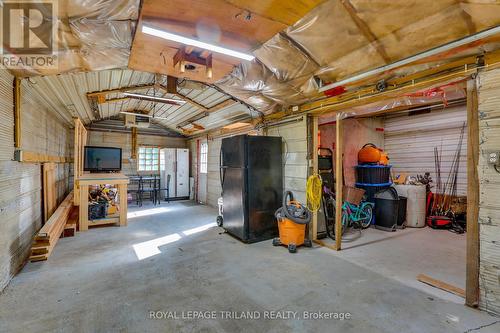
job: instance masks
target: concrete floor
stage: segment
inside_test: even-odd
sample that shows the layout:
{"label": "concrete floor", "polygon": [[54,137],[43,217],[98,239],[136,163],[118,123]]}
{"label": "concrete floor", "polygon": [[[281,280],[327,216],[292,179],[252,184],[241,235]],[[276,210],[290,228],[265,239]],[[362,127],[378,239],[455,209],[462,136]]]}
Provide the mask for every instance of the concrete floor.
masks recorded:
{"label": "concrete floor", "polygon": [[[370,267],[351,262],[327,248],[300,248],[297,254],[289,254],[285,248],[273,248],[270,241],[249,245],[242,244],[212,225],[216,214],[214,209],[185,202],[177,202],[155,207],[130,208],[129,226],[125,228],[111,227],[101,228],[78,234],[73,238],[61,239],[49,261],[27,264],[0,296],[0,332],[278,332],[500,332],[499,319],[411,287],[381,274]],[[347,320],[321,319],[304,319],[304,312],[350,313],[351,318]],[[220,311],[231,311],[242,317],[241,311],[262,319],[223,319]],[[194,313],[188,311],[214,311],[215,319],[189,319]],[[262,317],[273,315],[285,315],[285,311],[296,311],[297,319],[266,319]],[[180,319],[150,319],[150,311],[163,311],[165,316],[176,316]]]}
{"label": "concrete floor", "polygon": [[[394,232],[387,232],[372,228],[363,230],[361,234],[357,231],[351,231],[344,237],[343,250],[337,254],[341,258],[358,265],[396,280],[406,285],[445,299],[461,304],[465,301],[460,297],[419,282],[416,278],[418,274],[425,274],[465,290],[466,234],[457,234],[444,230],[436,230],[426,227],[424,228],[408,228]],[[324,243],[333,245],[334,241],[325,238]]]}

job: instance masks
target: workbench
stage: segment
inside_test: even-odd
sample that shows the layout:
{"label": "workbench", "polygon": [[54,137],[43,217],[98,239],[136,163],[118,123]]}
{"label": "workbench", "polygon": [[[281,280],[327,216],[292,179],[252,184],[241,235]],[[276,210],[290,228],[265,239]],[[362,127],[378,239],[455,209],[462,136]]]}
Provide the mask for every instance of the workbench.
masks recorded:
{"label": "workbench", "polygon": [[[120,226],[127,226],[127,186],[129,182],[128,177],[121,173],[91,173],[81,175],[78,180],[80,194],[79,217],[79,231],[87,231],[89,226],[109,224],[116,224]],[[117,214],[103,218],[89,221],[88,217],[89,195],[89,186],[94,185],[113,185],[117,187],[118,191],[117,195],[119,200],[118,205],[118,210]]]}

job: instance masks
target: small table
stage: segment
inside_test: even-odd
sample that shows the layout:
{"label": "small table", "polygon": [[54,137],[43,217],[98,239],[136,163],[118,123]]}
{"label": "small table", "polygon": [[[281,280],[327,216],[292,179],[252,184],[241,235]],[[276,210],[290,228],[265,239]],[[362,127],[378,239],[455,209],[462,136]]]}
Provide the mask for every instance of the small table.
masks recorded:
{"label": "small table", "polygon": [[[85,174],[79,177],[78,182],[80,190],[79,221],[79,227],[80,231],[87,231],[89,225],[117,224],[120,226],[127,226],[127,186],[129,182],[129,178],[121,173],[94,173],[92,174]],[[113,216],[95,220],[89,223],[88,216],[88,207],[89,185],[99,185],[101,184],[112,185],[116,185],[118,189],[119,204],[117,216]]]}

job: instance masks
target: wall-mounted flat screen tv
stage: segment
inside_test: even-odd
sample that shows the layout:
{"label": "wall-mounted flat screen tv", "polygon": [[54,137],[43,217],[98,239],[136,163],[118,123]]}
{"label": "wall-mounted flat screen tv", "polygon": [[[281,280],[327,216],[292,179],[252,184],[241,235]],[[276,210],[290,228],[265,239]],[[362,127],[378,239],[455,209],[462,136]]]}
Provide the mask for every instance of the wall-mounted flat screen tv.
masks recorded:
{"label": "wall-mounted flat screen tv", "polygon": [[97,172],[106,172],[119,171],[121,170],[122,156],[122,151],[120,148],[110,147],[84,146],[84,171]]}

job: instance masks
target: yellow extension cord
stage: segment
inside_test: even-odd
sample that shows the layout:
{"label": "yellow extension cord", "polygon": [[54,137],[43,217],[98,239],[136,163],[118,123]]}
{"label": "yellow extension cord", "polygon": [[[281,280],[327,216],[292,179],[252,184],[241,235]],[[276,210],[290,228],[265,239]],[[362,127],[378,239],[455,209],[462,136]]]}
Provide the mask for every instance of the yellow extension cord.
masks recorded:
{"label": "yellow extension cord", "polygon": [[306,194],[307,208],[312,212],[317,212],[320,208],[321,204],[322,190],[322,182],[321,177],[317,174],[313,174],[308,178],[306,186]]}

